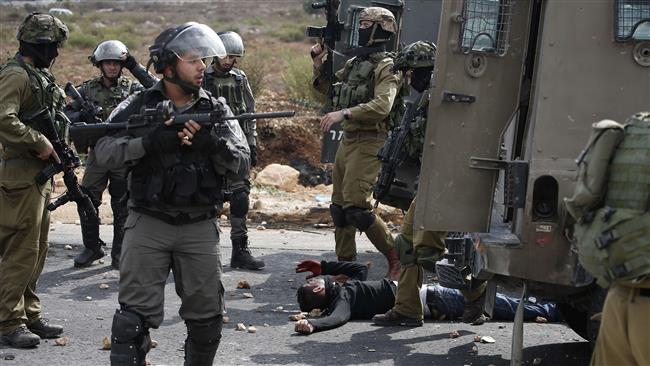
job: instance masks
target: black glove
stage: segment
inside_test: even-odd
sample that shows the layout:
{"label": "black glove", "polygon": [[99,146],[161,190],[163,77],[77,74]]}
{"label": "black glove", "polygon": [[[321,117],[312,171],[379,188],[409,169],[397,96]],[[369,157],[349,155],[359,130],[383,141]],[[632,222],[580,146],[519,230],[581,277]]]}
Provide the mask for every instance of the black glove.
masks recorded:
{"label": "black glove", "polygon": [[232,158],[232,154],[228,148],[226,139],[218,136],[209,129],[201,128],[194,136],[192,140],[192,147],[196,150],[206,153],[208,155],[218,154],[225,158]]}
{"label": "black glove", "polygon": [[125,66],[128,70],[132,70],[138,64],[135,58],[130,54],[128,54],[126,58],[123,62],[124,68]]}
{"label": "black glove", "polygon": [[250,151],[250,163],[251,167],[253,167],[257,166],[258,161],[257,156],[257,149],[256,145],[249,145]]}
{"label": "black glove", "polygon": [[154,153],[166,153],[176,151],[180,146],[180,140],[178,136],[178,132],[172,128],[162,125],[161,125],[148,134],[143,136],[142,141],[145,152],[149,154]]}

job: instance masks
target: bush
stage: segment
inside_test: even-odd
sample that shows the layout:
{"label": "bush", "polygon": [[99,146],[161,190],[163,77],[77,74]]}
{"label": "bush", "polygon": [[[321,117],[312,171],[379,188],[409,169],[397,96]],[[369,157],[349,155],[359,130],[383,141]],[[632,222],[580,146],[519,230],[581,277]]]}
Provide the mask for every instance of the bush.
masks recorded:
{"label": "bush", "polygon": [[291,99],[304,103],[309,106],[320,107],[324,103],[325,97],[314,89],[311,85],[313,71],[312,61],[308,55],[295,56],[285,58],[286,66],[282,75],[285,86],[285,91]]}
{"label": "bush", "polygon": [[306,25],[301,22],[296,23],[294,22],[284,22],[277,28],[271,30],[270,34],[277,39],[284,42],[298,42],[303,41],[307,39],[306,32]]}
{"label": "bush", "polygon": [[98,37],[88,33],[79,31],[80,32],[71,32],[68,39],[66,43],[71,47],[84,48],[93,48],[101,41]]}
{"label": "bush", "polygon": [[248,53],[248,51],[244,57],[239,59],[237,67],[241,69],[245,72],[254,96],[257,96],[263,88],[265,75],[267,74],[267,55],[263,52]]}

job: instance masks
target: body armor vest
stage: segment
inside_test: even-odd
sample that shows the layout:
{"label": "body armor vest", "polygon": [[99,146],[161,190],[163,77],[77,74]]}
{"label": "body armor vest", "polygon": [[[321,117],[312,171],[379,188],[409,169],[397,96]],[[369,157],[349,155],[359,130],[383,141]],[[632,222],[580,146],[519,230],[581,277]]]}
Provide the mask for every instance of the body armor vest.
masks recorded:
{"label": "body armor vest", "polygon": [[227,103],[231,109],[234,115],[239,115],[247,111],[247,107],[244,100],[243,93],[244,87],[243,83],[245,79],[238,69],[233,69],[224,75],[218,75],[215,73],[206,73],[206,82],[205,80],[206,89],[213,93],[214,97],[224,97]]}
{"label": "body armor vest", "polygon": [[[613,149],[613,156],[610,161],[606,187],[605,197],[601,204],[582,216],[575,226],[575,234],[580,262],[587,271],[595,277],[599,285],[606,287],[613,283],[634,286],[650,274],[650,190],[650,114],[644,113],[635,116],[629,124],[625,126],[625,135],[621,142]],[[579,179],[578,186],[585,186],[584,182]],[[598,151],[598,146],[593,146],[593,151]],[[588,155],[585,160],[591,160]]]}
{"label": "body armor vest", "polygon": [[65,104],[65,92],[55,82],[55,77],[46,70],[36,68],[26,63],[18,55],[10,60],[0,69],[0,72],[9,67],[19,67],[25,70],[30,80],[30,86],[34,102],[31,108],[23,110],[23,105],[17,117],[26,125],[32,127],[32,122],[26,118],[31,115],[43,108],[47,108],[55,119],[58,130],[59,136],[65,138],[67,134],[67,117],[61,112]]}
{"label": "body armor vest", "polygon": [[120,103],[130,95],[136,91],[143,89],[141,88],[133,88],[136,84],[125,76],[120,76],[117,80],[116,85],[109,88],[104,87],[101,76],[100,76],[84,82],[79,88],[79,92],[85,100],[89,101],[95,105],[101,107],[103,111],[102,115],[98,116],[104,121],[116,107]]}
{"label": "body armor vest", "polygon": [[[188,148],[181,147],[176,151],[171,153],[157,154],[147,154],[131,169],[130,196],[138,207],[154,207],[164,210],[170,207],[185,207],[208,206],[219,204],[223,201],[222,194],[223,176],[217,173],[211,158],[202,153]],[[210,101],[203,99],[185,113],[207,113],[213,110],[213,106]],[[158,100],[152,100],[143,104],[148,108],[154,108],[157,104]]]}

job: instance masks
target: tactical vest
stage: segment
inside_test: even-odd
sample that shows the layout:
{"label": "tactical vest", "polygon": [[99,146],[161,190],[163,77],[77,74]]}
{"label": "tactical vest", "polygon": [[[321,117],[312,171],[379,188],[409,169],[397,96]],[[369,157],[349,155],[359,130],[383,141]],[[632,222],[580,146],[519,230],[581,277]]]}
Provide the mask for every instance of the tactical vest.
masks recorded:
{"label": "tactical vest", "polygon": [[[357,57],[345,65],[345,68],[341,76],[342,81],[332,84],[333,91],[332,96],[331,106],[334,111],[353,107],[360,104],[368,102],[374,98],[375,76],[375,70],[378,64],[385,59],[395,57],[391,53],[383,52],[372,54],[366,58]],[[391,109],[391,112],[384,126],[378,125],[377,130],[391,130],[399,124],[402,115],[404,111],[402,95],[398,93]]]}
{"label": "tactical vest", "polygon": [[24,62],[17,55],[0,68],[0,73],[9,67],[19,67],[25,70],[30,80],[30,86],[34,102],[30,109],[23,109],[22,105],[17,117],[26,125],[32,127],[32,123],[26,118],[45,107],[49,109],[51,115],[55,117],[56,124],[60,138],[67,138],[67,132],[68,120],[63,113],[62,110],[65,105],[65,92],[55,82],[54,76],[44,69],[38,69]]}
{"label": "tactical vest", "polygon": [[108,117],[113,110],[120,103],[135,91],[133,81],[124,76],[120,76],[117,80],[116,85],[109,88],[104,87],[102,83],[102,76],[85,81],[79,89],[80,94],[88,101],[92,102],[93,104],[102,107],[103,115],[99,117],[104,120]]}
{"label": "tactical vest", "polygon": [[[620,284],[633,286],[650,273],[650,114],[637,114],[625,128],[625,137],[612,149],[607,170],[597,170],[609,175],[604,180],[606,189],[601,204],[584,214],[575,226],[575,234],[580,262],[586,270],[595,277],[599,285],[606,287],[615,282]],[[586,175],[580,175],[577,187],[589,188],[589,182],[585,183]],[[596,138],[591,150],[598,154],[598,144],[607,144],[607,140],[600,141]],[[587,152],[582,160],[597,165],[599,160],[590,159],[591,152]],[[589,205],[589,201],[581,201]],[[574,194],[573,205],[576,202]]]}
{"label": "tactical vest", "polygon": [[[223,202],[222,192],[223,182],[223,176],[217,173],[210,157],[191,149],[180,148],[176,152],[160,154],[147,154],[131,169],[130,190],[130,197],[138,207],[155,207],[164,210],[170,207],[190,207],[215,205]],[[205,99],[200,101],[186,113],[208,113],[214,109],[213,103]],[[144,105],[148,108],[155,108],[158,100],[145,101]]]}
{"label": "tactical vest", "polygon": [[243,96],[244,88],[244,77],[239,69],[233,69],[224,75],[218,75],[214,72],[210,73],[206,73],[206,79],[205,84],[207,89],[213,93],[215,97],[224,97],[227,103],[231,109],[234,115],[239,115],[247,111],[247,107]]}

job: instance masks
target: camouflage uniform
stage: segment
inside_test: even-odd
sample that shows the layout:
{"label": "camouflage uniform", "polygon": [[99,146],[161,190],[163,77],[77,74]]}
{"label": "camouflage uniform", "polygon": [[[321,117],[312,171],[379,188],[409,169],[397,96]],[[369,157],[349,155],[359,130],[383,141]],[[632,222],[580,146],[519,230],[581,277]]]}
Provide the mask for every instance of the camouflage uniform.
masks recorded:
{"label": "camouflage uniform", "polygon": [[[17,54],[0,69],[0,143],[1,149],[0,170],[0,284],[0,335],[11,335],[26,325],[31,329],[31,324],[40,320],[42,311],[39,299],[35,292],[38,279],[42,271],[48,249],[49,212],[46,208],[52,188],[51,182],[37,186],[34,177],[50,163],[35,157],[35,152],[40,152],[48,146],[47,140],[26,117],[46,107],[52,115],[61,111],[65,103],[63,90],[55,84],[55,77],[45,68],[38,68],[24,61],[22,54]],[[67,38],[68,30],[62,22],[50,15],[34,13],[28,16],[19,29],[18,40],[35,44],[62,42]],[[18,347],[39,344],[37,335],[34,343],[12,344]],[[61,121],[61,127],[68,121]]]}
{"label": "camouflage uniform", "polygon": [[[330,207],[335,229],[336,253],[340,260],[355,260],[357,252],[355,238],[357,229],[363,231],[377,249],[389,258],[389,263],[397,262],[391,233],[381,218],[372,213],[371,193],[381,163],[376,154],[386,138],[388,128],[391,124],[389,116],[397,98],[400,81],[399,77],[392,73],[393,57],[390,53],[380,51],[352,58],[335,75],[337,82],[333,84],[321,77],[321,70],[315,67],[312,84],[320,92],[332,96],[331,105],[333,111],[344,110],[346,118],[342,123],[343,137],[336,154],[333,170],[333,184],[332,203]],[[385,17],[393,17],[386,8],[366,8],[366,14],[361,14],[362,20],[370,20],[377,24],[383,24]],[[394,17],[392,22],[388,22],[385,30],[395,30]]]}
{"label": "camouflage uniform", "polygon": [[[107,187],[111,196],[111,207],[113,214],[113,225],[114,233],[111,254],[112,260],[111,265],[115,268],[119,268],[119,261],[123,236],[123,228],[127,213],[126,202],[124,198],[127,191],[127,167],[112,170],[97,166],[94,149],[89,150],[85,165],[85,170],[81,186],[90,196],[96,208],[101,205],[103,192]],[[145,89],[140,83],[132,81],[121,74],[109,88],[104,85],[103,70],[101,75],[84,82],[77,88],[83,99],[101,108],[101,115],[95,116],[104,121],[121,102],[129,96]],[[99,237],[99,222],[88,222],[82,221],[81,226],[84,249],[74,260],[75,266],[82,267],[89,266],[95,260],[101,258],[104,254],[101,248],[104,244]],[[106,60],[118,61],[122,63],[128,54],[128,49],[120,41],[113,40],[100,43],[95,49],[89,59],[95,66],[101,69],[101,63]],[[79,108],[74,101],[67,108],[74,111]],[[72,119],[76,113],[67,113]],[[89,123],[94,121],[81,121]]]}
{"label": "camouflage uniform", "polygon": [[569,212],[576,221],[575,234],[580,262],[596,279],[599,285],[609,288],[602,314],[601,324],[591,364],[596,365],[650,365],[650,349],[648,341],[648,330],[650,326],[650,122],[650,112],[643,112],[632,116],[624,126],[612,121],[605,120],[594,125],[594,133],[579,161],[580,169],[574,196],[565,200]]}

